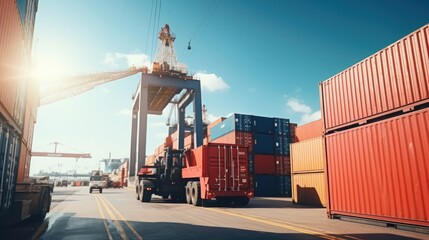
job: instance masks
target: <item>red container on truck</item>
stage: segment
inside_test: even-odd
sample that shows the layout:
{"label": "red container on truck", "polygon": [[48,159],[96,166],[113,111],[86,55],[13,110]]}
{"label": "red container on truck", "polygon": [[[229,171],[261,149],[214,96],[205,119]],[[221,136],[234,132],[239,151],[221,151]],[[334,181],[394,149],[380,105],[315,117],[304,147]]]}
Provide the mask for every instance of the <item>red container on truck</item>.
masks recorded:
{"label": "red container on truck", "polygon": [[159,158],[156,162],[155,166],[143,166],[138,174],[139,178],[139,182],[136,188],[137,198],[143,202],[150,202],[152,194],[161,196],[165,199],[170,197],[172,201],[185,202],[196,206],[205,204],[207,200],[215,199],[219,202],[241,206],[247,205],[250,199],[254,196],[251,176],[249,172],[249,163],[247,147],[230,144],[216,144],[210,143],[194,149],[185,151],[179,150],[166,149],[163,157]]}

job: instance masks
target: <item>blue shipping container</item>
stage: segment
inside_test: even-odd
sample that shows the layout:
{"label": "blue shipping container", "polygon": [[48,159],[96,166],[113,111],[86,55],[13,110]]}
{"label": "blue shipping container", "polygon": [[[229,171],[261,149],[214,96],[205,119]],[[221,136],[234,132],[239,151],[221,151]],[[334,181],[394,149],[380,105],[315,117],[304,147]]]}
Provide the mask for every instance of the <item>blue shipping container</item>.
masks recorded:
{"label": "blue shipping container", "polygon": [[235,130],[235,131],[252,132],[252,115],[234,114],[229,117],[223,121],[216,125],[211,128],[211,137],[210,135],[211,140],[214,140],[226,134]]}
{"label": "blue shipping container", "polygon": [[275,118],[274,119],[274,131],[276,135],[290,136],[290,125],[289,119]]}
{"label": "blue shipping container", "polygon": [[274,122],[273,118],[264,117],[258,116],[253,116],[253,132],[256,133],[273,134],[274,132]]}
{"label": "blue shipping container", "polygon": [[278,196],[292,197],[291,196],[291,176],[277,176]]}
{"label": "blue shipping container", "polygon": [[249,172],[253,174],[254,172],[254,156],[253,154],[249,154]]}
{"label": "blue shipping container", "polygon": [[274,139],[274,135],[268,134],[261,134],[255,133],[253,136],[254,142],[253,149],[253,153],[256,154],[261,154],[274,155],[274,150],[275,144]]}
{"label": "blue shipping container", "polygon": [[254,191],[255,196],[260,197],[274,197],[278,195],[277,178],[277,176],[271,175],[255,175],[254,178]]}
{"label": "blue shipping container", "polygon": [[286,136],[275,136],[275,151],[276,155],[290,155],[290,137]]}

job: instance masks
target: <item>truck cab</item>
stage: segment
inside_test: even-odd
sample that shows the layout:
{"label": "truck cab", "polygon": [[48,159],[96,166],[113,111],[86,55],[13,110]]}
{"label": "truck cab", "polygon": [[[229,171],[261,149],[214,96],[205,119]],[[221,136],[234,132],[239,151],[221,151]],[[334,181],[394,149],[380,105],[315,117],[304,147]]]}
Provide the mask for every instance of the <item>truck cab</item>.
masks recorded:
{"label": "truck cab", "polygon": [[102,192],[104,190],[102,189],[107,187],[107,183],[104,179],[103,181],[103,176],[101,172],[99,171],[93,171],[93,172],[90,177],[90,181],[89,186],[90,187],[89,191],[91,194],[93,190],[98,190],[101,194]]}

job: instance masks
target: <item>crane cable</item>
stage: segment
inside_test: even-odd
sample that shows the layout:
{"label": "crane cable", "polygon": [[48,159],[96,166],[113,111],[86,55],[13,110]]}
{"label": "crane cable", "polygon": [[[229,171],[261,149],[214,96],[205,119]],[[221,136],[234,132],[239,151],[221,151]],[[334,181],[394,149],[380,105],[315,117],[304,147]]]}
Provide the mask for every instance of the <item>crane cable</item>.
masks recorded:
{"label": "crane cable", "polygon": [[[202,21],[199,22],[199,24],[192,35],[188,43],[188,50],[192,49],[191,48],[191,43],[194,38],[195,38],[195,45],[197,45],[208,27],[209,24],[221,0],[218,0],[214,2],[208,10],[206,14],[203,18]],[[198,35],[196,34],[200,32],[202,32]],[[192,56],[192,52],[191,55],[189,56]]]}
{"label": "crane cable", "polygon": [[[153,56],[154,47],[157,37],[157,31],[155,31],[161,27],[159,26],[160,22],[161,10],[162,4],[162,0],[153,0],[155,1],[154,12],[153,24],[152,33],[152,38],[151,55],[154,61],[155,57],[156,56]],[[152,22],[152,19],[151,20]]]}

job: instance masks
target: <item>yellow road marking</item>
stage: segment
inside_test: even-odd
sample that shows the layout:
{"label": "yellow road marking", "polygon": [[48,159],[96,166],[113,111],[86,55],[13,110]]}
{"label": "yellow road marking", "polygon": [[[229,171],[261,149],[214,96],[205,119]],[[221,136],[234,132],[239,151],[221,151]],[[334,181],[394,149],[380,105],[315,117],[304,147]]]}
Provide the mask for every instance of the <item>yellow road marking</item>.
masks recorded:
{"label": "yellow road marking", "polygon": [[315,231],[298,227],[293,226],[285,223],[283,222],[275,222],[271,220],[262,218],[261,217],[257,217],[226,211],[218,209],[210,208],[204,208],[204,209],[236,217],[262,223],[287,229],[306,234],[317,236],[321,238],[328,239],[339,239],[346,240],[343,238],[337,237],[325,234],[325,233]]}
{"label": "yellow road marking", "polygon": [[102,211],[99,201],[96,196],[95,200],[96,199],[97,206],[101,216],[103,218],[103,222],[107,233],[108,234],[108,238],[109,240],[113,240],[112,236],[109,230],[107,225],[106,218],[103,211]]}
{"label": "yellow road marking", "polygon": [[121,225],[117,220],[116,216],[115,216],[107,205],[99,195],[95,195],[98,200],[100,200],[101,204],[102,204],[115,225],[120,235],[123,240],[127,240],[128,238],[124,230]]}
{"label": "yellow road marking", "polygon": [[128,222],[125,218],[104,196],[100,195],[101,199],[103,199],[110,207],[121,219],[129,228],[139,240],[143,240],[143,239],[138,233]]}

